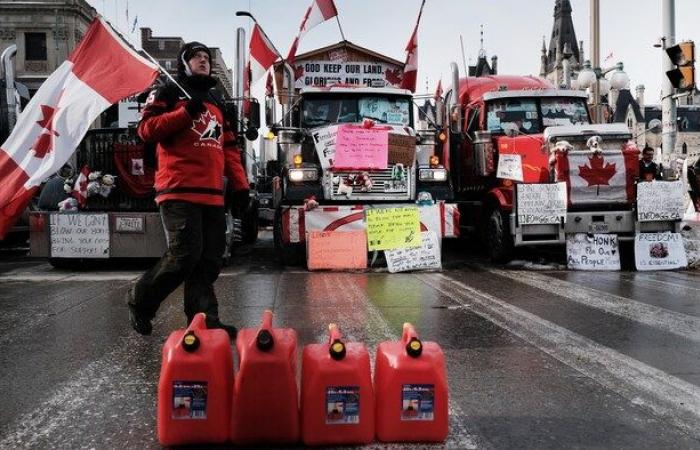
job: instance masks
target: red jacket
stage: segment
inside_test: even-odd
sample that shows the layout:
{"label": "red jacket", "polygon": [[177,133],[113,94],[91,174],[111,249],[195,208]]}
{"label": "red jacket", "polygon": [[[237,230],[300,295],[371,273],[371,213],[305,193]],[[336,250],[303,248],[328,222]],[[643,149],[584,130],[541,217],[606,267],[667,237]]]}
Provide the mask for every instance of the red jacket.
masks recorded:
{"label": "red jacket", "polygon": [[158,204],[168,200],[178,200],[207,205],[224,206],[223,175],[227,177],[235,190],[249,189],[249,185],[244,168],[242,167],[240,150],[235,146],[235,135],[225,123],[222,111],[211,101],[204,99],[207,110],[194,119],[189,115],[184,106],[187,102],[186,98],[173,97],[173,89],[160,89],[152,94],[143,111],[142,119],[138,127],[139,136],[146,142],[157,142],[158,167],[155,179],[156,200]]}

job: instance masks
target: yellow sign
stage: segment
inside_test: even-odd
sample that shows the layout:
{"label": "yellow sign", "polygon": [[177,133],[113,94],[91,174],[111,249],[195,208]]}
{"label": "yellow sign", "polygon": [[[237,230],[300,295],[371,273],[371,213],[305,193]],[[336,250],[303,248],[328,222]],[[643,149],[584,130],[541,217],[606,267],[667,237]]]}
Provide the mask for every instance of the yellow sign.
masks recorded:
{"label": "yellow sign", "polygon": [[367,234],[367,238],[369,251],[380,250],[390,250],[402,248],[413,248],[420,247],[422,243],[420,229],[420,214],[417,207],[372,208],[366,210]]}

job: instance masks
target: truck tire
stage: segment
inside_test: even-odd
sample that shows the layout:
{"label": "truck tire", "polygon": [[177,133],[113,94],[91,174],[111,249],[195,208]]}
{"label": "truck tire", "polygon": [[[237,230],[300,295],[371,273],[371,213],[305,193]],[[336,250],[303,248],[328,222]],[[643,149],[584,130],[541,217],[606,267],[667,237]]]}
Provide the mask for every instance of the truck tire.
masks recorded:
{"label": "truck tire", "polygon": [[275,211],[273,226],[274,247],[279,261],[282,265],[293,266],[300,266],[305,264],[305,251],[302,244],[289,244],[284,242],[282,238],[282,206],[278,206]]}
{"label": "truck tire", "polygon": [[513,240],[509,228],[508,217],[498,208],[493,208],[486,218],[485,231],[485,235],[488,254],[492,262],[501,263],[506,263],[512,259],[513,249]]}

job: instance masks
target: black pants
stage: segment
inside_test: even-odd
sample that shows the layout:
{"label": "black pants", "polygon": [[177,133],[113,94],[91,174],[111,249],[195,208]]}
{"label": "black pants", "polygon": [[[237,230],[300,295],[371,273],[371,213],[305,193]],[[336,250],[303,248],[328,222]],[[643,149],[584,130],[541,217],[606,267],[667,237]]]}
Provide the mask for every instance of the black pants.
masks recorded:
{"label": "black pants", "polygon": [[168,250],[154,267],[144,274],[136,283],[129,295],[128,302],[150,319],[154,318],[159,305],[184,281],[184,310],[189,324],[197,312],[204,312],[207,316],[207,325],[211,326],[219,322],[218,305],[213,286],[220,272],[222,265],[222,258],[225,248],[225,207],[208,206],[179,201],[165,201],[159,207],[168,242]]}

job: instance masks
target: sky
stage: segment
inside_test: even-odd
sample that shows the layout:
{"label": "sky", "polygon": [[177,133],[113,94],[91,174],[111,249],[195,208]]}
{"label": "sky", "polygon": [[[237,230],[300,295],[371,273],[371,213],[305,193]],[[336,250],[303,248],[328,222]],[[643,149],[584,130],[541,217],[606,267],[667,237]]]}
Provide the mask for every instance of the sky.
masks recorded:
{"label": "sky", "polygon": [[[543,35],[548,45],[553,24],[554,0],[427,0],[419,28],[418,43],[418,93],[433,92],[438,80],[442,78],[444,87],[449,80],[449,63],[455,61],[463,68],[459,38],[463,37],[467,62],[475,62],[480,48],[480,25],[484,26],[484,45],[488,58],[498,55],[498,74],[539,75],[540,53]],[[221,49],[228,68],[234,68],[235,30],[240,27],[250,30],[250,19],[235,16],[236,10],[248,10],[254,15],[279,51],[286,56],[306,10],[312,0],[130,0],[87,0],[91,5],[127,35],[139,49],[139,27],[151,27],[155,36],[181,36],[185,41],[196,40]],[[645,103],[658,103],[664,74],[662,70],[662,50],[653,47],[661,35],[661,0],[600,0],[600,44],[601,66],[608,67],[619,61],[623,62],[633,91],[638,84],[646,85]],[[401,61],[405,61],[405,48],[415,23],[422,0],[335,0],[344,34],[349,41]],[[691,39],[700,42],[700,0],[676,0],[676,41]],[[303,38],[297,54],[341,41],[338,24],[334,19],[314,27]],[[589,15],[590,0],[571,0],[573,21],[578,42],[583,40],[585,57],[590,58]],[[127,3],[131,22],[138,16],[136,33],[130,34],[132,22],[127,25],[126,14]],[[262,100],[264,80],[254,85],[253,94]],[[612,52],[613,58],[603,61]]]}

